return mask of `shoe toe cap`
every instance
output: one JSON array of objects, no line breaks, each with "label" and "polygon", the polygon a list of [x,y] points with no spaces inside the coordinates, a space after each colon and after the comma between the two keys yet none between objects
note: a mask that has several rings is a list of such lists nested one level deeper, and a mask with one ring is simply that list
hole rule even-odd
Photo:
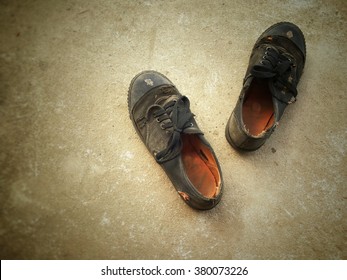
[{"label": "shoe toe cap", "polygon": [[268,36],[280,36],[285,37],[291,40],[300,50],[304,56],[305,58],[306,54],[306,48],[305,39],[303,34],[300,28],[294,24],[289,22],[282,22],[274,25],[270,27],[263,33],[263,37]]},{"label": "shoe toe cap", "polygon": [[135,76],[132,81],[129,88],[129,109],[131,110],[139,99],[147,92],[156,87],[163,85],[173,85],[173,84],[168,78],[161,74],[155,71],[144,71]]}]

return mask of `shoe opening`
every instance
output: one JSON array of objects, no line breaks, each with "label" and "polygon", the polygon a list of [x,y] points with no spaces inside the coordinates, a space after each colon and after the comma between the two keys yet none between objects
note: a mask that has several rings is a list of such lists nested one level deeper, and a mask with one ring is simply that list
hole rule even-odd
[{"label": "shoe opening", "polygon": [[214,198],[219,194],[220,190],[221,178],[217,163],[215,158],[209,147],[204,144],[197,135],[191,134],[183,134],[181,138],[183,146],[181,154],[184,167],[187,175],[189,179],[199,193],[204,196],[208,198]]},{"label": "shoe opening", "polygon": [[272,99],[272,95],[268,86],[268,81],[264,79],[260,79],[254,78],[247,92],[246,92],[242,110],[242,116],[245,127],[249,134],[253,136],[258,136],[265,132],[269,128],[274,125],[274,112]]}]

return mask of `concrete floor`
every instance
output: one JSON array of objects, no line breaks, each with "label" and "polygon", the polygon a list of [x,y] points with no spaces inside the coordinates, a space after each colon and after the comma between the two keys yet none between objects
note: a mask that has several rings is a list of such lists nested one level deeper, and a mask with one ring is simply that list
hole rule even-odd
[{"label": "concrete floor", "polygon": [[[182,0],[160,1],[58,1],[52,0],[20,1],[0,0],[0,209],[0,259],[346,259],[346,183],[347,179],[346,158],[346,108],[347,2],[343,0],[319,1],[247,1],[243,0],[191,1]],[[137,135],[128,116],[127,91],[131,79],[139,72],[148,69],[156,70],[168,76],[191,101],[191,107],[199,125],[214,148],[221,164],[225,183],[225,191],[221,203],[211,211],[194,211],[182,201],[164,172],[147,151]],[[230,147],[224,136],[224,128],[239,95],[250,52],[256,39],[269,26],[280,21],[291,21],[300,26],[306,36],[307,48],[307,62],[299,88],[298,102],[288,108],[278,129],[261,149],[253,153],[241,154]]]}]

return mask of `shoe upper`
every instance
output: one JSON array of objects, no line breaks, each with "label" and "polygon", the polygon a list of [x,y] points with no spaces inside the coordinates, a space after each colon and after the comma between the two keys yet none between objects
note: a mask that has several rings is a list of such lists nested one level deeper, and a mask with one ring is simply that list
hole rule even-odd
[{"label": "shoe upper", "polygon": [[250,57],[249,64],[244,80],[243,87],[238,101],[231,115],[226,128],[226,135],[228,140],[234,147],[247,150],[255,150],[261,146],[277,127],[287,105],[295,102],[297,94],[297,85],[302,74],[305,62],[305,39],[300,29],[295,25],[291,23],[279,23],[270,27],[259,37],[254,46]]},{"label": "shoe upper", "polygon": [[148,149],[155,159],[163,168],[171,180],[181,197],[191,206],[198,209],[209,209],[215,206],[219,202],[222,192],[222,180],[221,173],[218,161],[211,146],[206,140],[202,132],[199,128],[190,109],[190,104],[189,100],[186,96],[182,96],[170,80],[160,73],[153,71],[145,71],[136,76],[133,80],[130,86],[128,100],[130,116],[132,120],[137,132]]}]

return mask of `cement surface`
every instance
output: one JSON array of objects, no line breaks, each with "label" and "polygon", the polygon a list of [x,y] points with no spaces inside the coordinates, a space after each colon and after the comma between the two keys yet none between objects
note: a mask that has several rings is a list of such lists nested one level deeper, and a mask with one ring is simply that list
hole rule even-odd
[{"label": "cement surface", "polygon": [[[0,0],[0,259],[346,259],[346,168],[347,104],[346,99],[347,1],[248,1],[242,0],[190,1],[182,0],[160,1],[60,1],[50,0],[20,1]],[[150,69],[156,70],[168,76],[191,102],[191,108],[199,125],[214,148],[220,162],[224,176],[225,190],[221,203],[213,210],[202,212],[191,209],[180,198],[166,175],[149,153],[137,135],[129,118],[127,106],[127,92],[130,81],[138,72]],[[225,125],[239,95],[253,44],[261,33],[273,23],[288,20],[298,25],[306,36],[307,62],[298,90],[298,101],[287,109],[278,129],[260,150],[245,154],[237,153],[224,138]]]}]

